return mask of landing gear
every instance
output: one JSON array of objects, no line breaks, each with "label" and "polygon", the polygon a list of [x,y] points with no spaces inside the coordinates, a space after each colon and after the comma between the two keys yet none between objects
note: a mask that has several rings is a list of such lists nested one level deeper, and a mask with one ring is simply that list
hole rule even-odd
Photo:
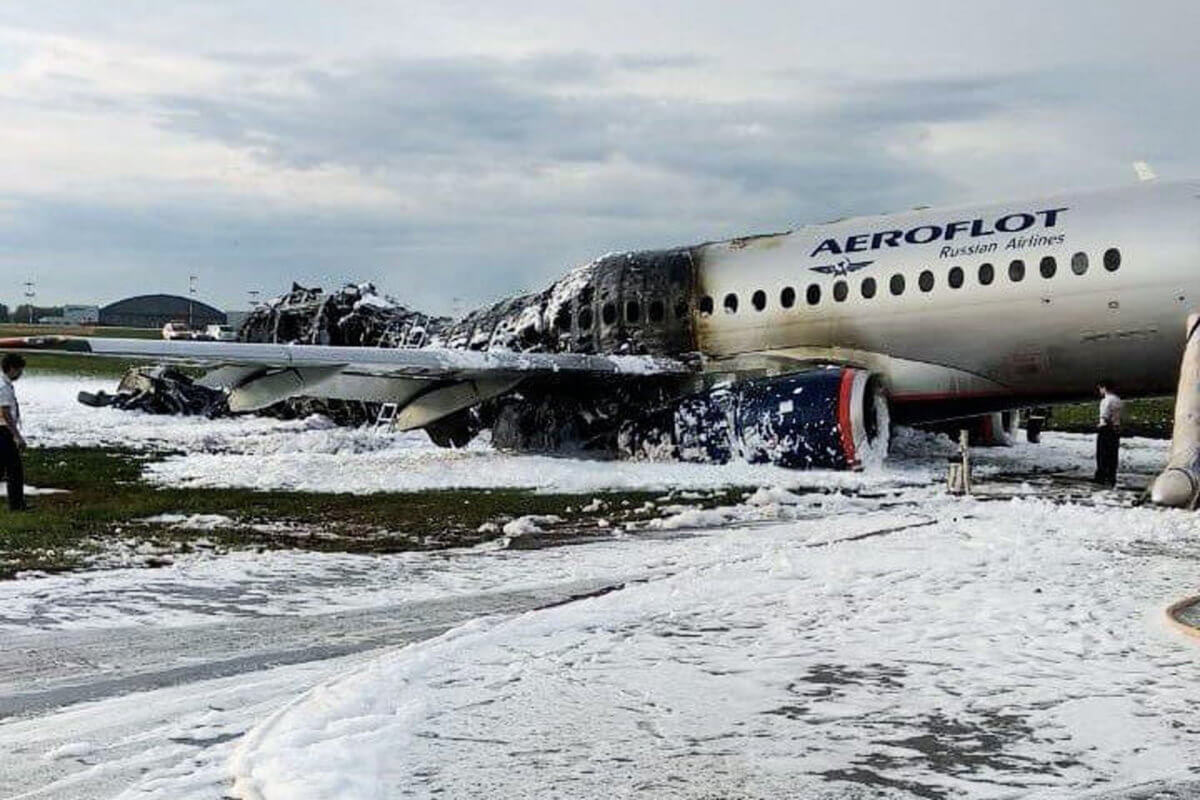
[{"label": "landing gear", "polygon": [[1043,429],[1050,416],[1050,408],[1034,408],[1029,410],[1026,420],[1026,437],[1028,442],[1032,444],[1036,444],[1040,442],[1040,436]]},{"label": "landing gear", "polygon": [[425,427],[426,432],[432,442],[439,447],[446,448],[461,448],[466,446],[478,433],[481,429],[477,413],[470,409],[466,409],[447,416]]}]

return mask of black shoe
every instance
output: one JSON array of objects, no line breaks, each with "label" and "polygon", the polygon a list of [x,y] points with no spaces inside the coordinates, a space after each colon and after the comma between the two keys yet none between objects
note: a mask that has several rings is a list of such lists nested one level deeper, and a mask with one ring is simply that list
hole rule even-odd
[{"label": "black shoe", "polygon": [[33,506],[28,504],[24,504],[16,507],[10,507],[10,511],[19,512],[29,512],[34,510]]}]

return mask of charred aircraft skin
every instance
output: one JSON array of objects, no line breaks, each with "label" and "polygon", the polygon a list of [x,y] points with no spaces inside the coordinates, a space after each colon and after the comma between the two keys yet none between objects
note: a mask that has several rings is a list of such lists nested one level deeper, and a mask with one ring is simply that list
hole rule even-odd
[{"label": "charred aircraft skin", "polygon": [[[351,284],[331,293],[294,284],[291,291],[257,307],[239,329],[238,338],[240,342],[311,344],[342,346],[380,347],[421,346],[450,322],[449,318],[432,316],[408,309],[389,298],[380,295],[371,283]],[[295,397],[272,406],[266,413],[283,418],[295,418],[315,413],[323,414],[341,425],[361,425],[378,419],[381,403]]]},{"label": "charred aircraft skin", "polygon": [[420,347],[425,345],[484,351],[680,356],[697,350],[695,301],[699,247],[611,254],[578,268],[542,292],[511,297],[472,312],[458,320],[424,314],[379,296],[372,284],[349,285],[334,293],[294,285],[292,291],[256,309],[242,326],[240,341],[358,346]]},{"label": "charred aircraft skin", "polygon": [[[455,349],[626,355],[678,355],[695,352],[696,249],[678,249],[611,254],[574,270],[542,292],[508,298],[453,321],[416,312],[389,300],[381,302],[372,285],[351,285],[331,294],[295,285],[289,293],[259,308],[243,325],[239,337],[241,341],[366,346],[419,347],[427,344]],[[626,380],[615,386],[584,380],[541,379],[524,383],[519,392],[484,402],[474,409],[449,415],[426,428],[432,440],[442,446],[463,446],[482,430],[492,429],[494,445],[506,450],[565,453],[619,454],[622,423],[648,418],[698,387],[694,379],[648,377]],[[380,405],[297,399],[287,402],[297,411],[316,411],[361,424],[377,417]]]},{"label": "charred aircraft skin", "polygon": [[386,297],[380,296],[371,283],[348,285],[328,295],[321,288],[307,288],[294,283],[291,291],[256,308],[239,330],[239,341],[354,346],[421,346],[449,322],[448,318],[432,316],[410,310]]},{"label": "charred aircraft skin", "polygon": [[498,349],[525,352],[643,355],[678,355],[696,351],[695,319],[696,250],[692,248],[611,254],[574,270],[542,292],[510,298],[473,312],[441,329],[433,341],[445,347],[478,350]]},{"label": "charred aircraft skin", "polygon": [[[695,247],[611,254],[574,270],[541,293],[510,298],[474,312],[440,330],[433,343],[450,348],[528,352],[677,356],[696,352],[696,317],[697,251]],[[673,409],[682,397],[703,388],[694,378],[645,377],[612,384],[595,381],[544,379],[524,383],[517,393],[486,402],[470,417],[457,417],[458,440],[471,436],[474,428],[491,428],[493,445],[506,450],[604,455],[632,455],[643,451],[642,442],[671,437],[647,424],[665,409]],[[630,438],[631,424],[645,434]]]}]

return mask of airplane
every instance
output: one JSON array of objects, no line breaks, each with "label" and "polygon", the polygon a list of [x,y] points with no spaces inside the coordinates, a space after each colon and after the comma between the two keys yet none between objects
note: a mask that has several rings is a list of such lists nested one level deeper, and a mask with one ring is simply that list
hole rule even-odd
[{"label": "airplane", "polygon": [[1033,200],[859,217],[686,247],[610,254],[577,268],[543,291],[487,306],[438,329],[425,347],[393,349],[274,343],[187,342],[55,337],[0,340],[0,349],[40,349],[209,367],[203,383],[227,390],[232,411],[253,411],[296,396],[395,403],[397,430],[425,429],[439,445],[460,446],[486,428],[498,448],[722,461],[735,458],[799,468],[853,469],[886,456],[890,425],[984,419],[1000,439],[1020,408],[1089,399],[1100,377],[1116,383],[1127,398],[1173,392],[1185,341],[1184,318],[1200,298],[1200,181],[1150,181],[1114,189],[1058,194]]}]

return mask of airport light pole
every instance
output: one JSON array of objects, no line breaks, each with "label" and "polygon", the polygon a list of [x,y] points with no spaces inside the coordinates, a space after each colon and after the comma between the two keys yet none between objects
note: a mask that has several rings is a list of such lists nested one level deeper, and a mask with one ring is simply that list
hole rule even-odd
[{"label": "airport light pole", "polygon": [[34,312],[33,301],[36,295],[35,286],[35,282],[31,280],[24,282],[25,289],[24,293],[29,309],[29,324],[33,325],[34,319]]},{"label": "airport light pole", "polygon": [[190,331],[194,326],[193,316],[194,317],[193,311],[194,301],[198,286],[198,276],[194,275],[189,275],[189,306],[188,327]]}]

